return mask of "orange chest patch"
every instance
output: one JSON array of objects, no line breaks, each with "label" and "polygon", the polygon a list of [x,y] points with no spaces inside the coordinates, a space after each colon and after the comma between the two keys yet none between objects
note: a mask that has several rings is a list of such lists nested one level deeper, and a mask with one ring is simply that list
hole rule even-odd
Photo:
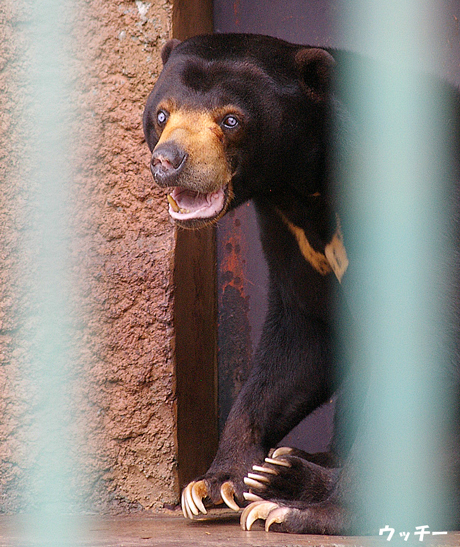
[{"label": "orange chest patch", "polygon": [[295,238],[301,253],[304,258],[316,271],[322,275],[326,275],[333,272],[340,283],[348,267],[348,259],[339,222],[337,222],[337,228],[331,240],[325,247],[325,252],[323,253],[315,250],[310,243],[303,229],[295,225],[282,213],[278,211],[283,221]]}]

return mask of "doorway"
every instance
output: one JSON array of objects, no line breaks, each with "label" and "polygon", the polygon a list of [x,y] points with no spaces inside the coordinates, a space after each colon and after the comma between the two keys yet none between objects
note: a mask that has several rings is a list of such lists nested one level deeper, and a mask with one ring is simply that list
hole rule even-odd
[{"label": "doorway", "polygon": [[[267,279],[267,270],[260,243],[254,209],[251,202],[225,216],[217,227],[218,352],[218,387],[219,431],[221,431],[231,406],[249,373],[251,357],[258,343],[266,311]],[[318,46],[342,48],[359,51],[351,36],[341,35],[339,24],[344,5],[342,0],[269,0],[262,2],[255,0],[214,0],[214,33],[235,32],[268,34],[291,42]],[[297,426],[280,444],[298,447],[309,452],[326,451],[333,432],[334,400],[318,409]],[[452,0],[439,7],[446,10],[442,14],[447,30],[444,65],[439,67],[439,75],[460,86],[460,0]]]},{"label": "doorway", "polygon": [[[267,268],[260,243],[254,207],[248,202],[224,217],[219,223],[217,230],[217,248],[218,268],[217,272],[218,308],[218,322],[219,432],[223,428],[232,404],[249,373],[251,357],[259,341],[266,311],[267,283]],[[320,0],[290,0],[263,2],[255,0],[214,0],[214,32],[242,32],[267,34],[293,42],[326,46],[336,46],[334,24],[338,2]],[[318,409],[294,429],[280,444],[292,446],[311,452],[326,451],[331,439],[333,430],[334,400]]]}]

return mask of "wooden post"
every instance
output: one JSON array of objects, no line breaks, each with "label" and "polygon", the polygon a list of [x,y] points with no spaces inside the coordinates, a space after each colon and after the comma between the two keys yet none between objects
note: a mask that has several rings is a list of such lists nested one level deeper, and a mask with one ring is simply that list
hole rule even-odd
[{"label": "wooden post", "polygon": [[[177,230],[176,239],[174,278],[175,290],[175,341],[178,463],[179,483],[182,486],[207,470],[216,452],[218,436],[217,377],[217,320],[215,228],[206,228],[198,231]],[[197,34],[212,32],[212,0],[176,0],[173,5],[173,37],[182,40]]]}]

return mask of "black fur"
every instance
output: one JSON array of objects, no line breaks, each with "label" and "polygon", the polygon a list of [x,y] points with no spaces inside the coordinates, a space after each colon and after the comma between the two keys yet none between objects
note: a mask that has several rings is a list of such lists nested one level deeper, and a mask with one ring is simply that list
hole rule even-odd
[{"label": "black fur", "polygon": [[[348,112],[347,98],[332,95],[331,84],[335,68],[349,62],[354,57],[343,52],[293,45],[273,38],[250,35],[214,35],[193,38],[184,42],[168,44],[163,52],[164,70],[147,102],[144,118],[145,136],[150,149],[154,149],[161,133],[155,126],[156,109],[159,102],[169,99],[192,110],[213,109],[230,104],[241,110],[243,119],[238,133],[224,133],[223,142],[226,158],[233,172],[231,209],[250,199],[254,201],[269,272],[268,312],[249,378],[231,411],[214,461],[204,477],[209,485],[209,502],[219,502],[219,488],[226,480],[234,482],[237,501],[243,506],[244,478],[255,464],[261,466],[269,451],[303,418],[329,399],[341,382],[342,372],[333,356],[333,343],[336,327],[333,308],[342,298],[342,290],[334,273],[321,271],[305,259],[291,226],[300,229],[314,252],[322,256],[336,229],[337,196],[331,194],[336,170],[331,162],[331,120]],[[324,459],[296,454],[285,456],[292,466],[286,467],[270,482],[262,496],[293,508],[280,528],[292,532],[349,533],[359,520],[350,514],[347,499],[353,477],[353,448],[337,436],[336,446],[345,466],[341,473],[336,462],[330,468]],[[346,129],[343,137],[353,139],[353,130]],[[460,98],[452,91],[459,114]],[[455,148],[460,149],[457,129]]]}]

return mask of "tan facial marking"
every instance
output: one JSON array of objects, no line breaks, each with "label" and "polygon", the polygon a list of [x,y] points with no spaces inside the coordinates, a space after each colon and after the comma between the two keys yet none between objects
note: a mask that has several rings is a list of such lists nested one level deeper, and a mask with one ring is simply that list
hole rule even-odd
[{"label": "tan facial marking", "polygon": [[219,139],[220,142],[223,142],[224,136],[222,129],[216,124],[215,124],[207,128],[213,132],[215,136]]},{"label": "tan facial marking", "polygon": [[225,155],[223,131],[215,121],[211,112],[186,110],[179,109],[171,113],[159,139],[157,146],[163,143],[172,141],[183,148],[188,155],[186,176],[188,186],[199,191],[213,191],[229,183],[231,179],[231,172]]}]

